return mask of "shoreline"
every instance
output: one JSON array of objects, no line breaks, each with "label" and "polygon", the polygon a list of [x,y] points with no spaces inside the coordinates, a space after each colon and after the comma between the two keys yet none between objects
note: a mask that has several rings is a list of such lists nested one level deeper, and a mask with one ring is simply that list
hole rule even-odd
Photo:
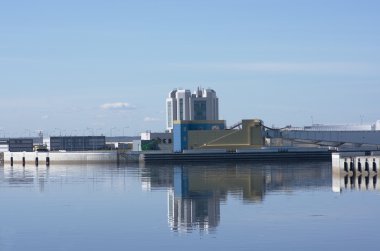
[{"label": "shoreline", "polygon": [[305,148],[267,148],[265,149],[249,149],[232,152],[220,150],[198,151],[186,151],[179,153],[164,151],[137,152],[129,151],[96,151],[74,152],[4,152],[0,153],[0,164],[17,164],[28,165],[32,164],[37,165],[72,164],[110,164],[139,163],[174,163],[197,162],[240,161],[257,161],[310,160],[331,161],[333,153],[343,153],[350,155],[360,152],[366,155],[371,155],[376,152],[356,149],[339,151],[327,149]]}]

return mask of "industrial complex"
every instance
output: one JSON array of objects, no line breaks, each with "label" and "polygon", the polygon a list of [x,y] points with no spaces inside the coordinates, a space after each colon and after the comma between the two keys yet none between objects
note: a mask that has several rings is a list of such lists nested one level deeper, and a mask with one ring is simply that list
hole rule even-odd
[{"label": "industrial complex", "polygon": [[[45,163],[56,163],[70,160],[70,162],[96,160],[103,158],[108,162],[159,160],[171,160],[228,159],[276,158],[281,157],[331,157],[331,151],[370,151],[379,150],[380,144],[380,120],[371,124],[349,125],[327,125],[315,124],[310,126],[300,127],[271,128],[266,126],[263,120],[256,118],[243,119],[232,126],[227,126],[226,120],[219,120],[219,100],[215,90],[211,89],[198,88],[193,92],[183,89],[175,89],[171,91],[166,99],[166,132],[144,132],[138,137],[106,137],[101,135],[97,136],[51,136],[45,139],[41,132],[37,138],[6,138],[0,139],[0,161],[14,163],[40,163],[42,158]],[[91,154],[95,155],[90,158],[82,157]]]}]

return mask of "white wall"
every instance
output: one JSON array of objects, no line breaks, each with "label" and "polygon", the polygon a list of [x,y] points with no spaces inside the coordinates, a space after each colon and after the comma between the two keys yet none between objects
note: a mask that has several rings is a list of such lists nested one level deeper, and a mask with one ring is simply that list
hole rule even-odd
[{"label": "white wall", "polygon": [[0,152],[5,152],[9,151],[9,146],[7,145],[0,145]]},{"label": "white wall", "polygon": [[133,143],[133,149],[131,150],[136,151],[142,151],[141,146],[141,140],[134,140]]},{"label": "white wall", "polygon": [[24,156],[26,163],[30,164],[34,164],[37,156],[38,158],[39,164],[46,164],[46,158],[49,157],[50,159],[50,164],[69,163],[117,163],[117,151],[108,151],[106,152],[4,152],[4,163],[10,163],[11,157],[13,157],[14,163],[21,163]]},{"label": "white wall", "polygon": [[380,130],[380,120],[377,120],[375,124],[375,128],[373,129],[377,130]]}]

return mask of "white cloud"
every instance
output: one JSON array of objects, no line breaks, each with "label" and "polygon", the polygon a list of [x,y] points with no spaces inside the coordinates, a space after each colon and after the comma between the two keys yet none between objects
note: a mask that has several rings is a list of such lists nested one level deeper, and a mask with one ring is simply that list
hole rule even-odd
[{"label": "white cloud", "polygon": [[128,103],[124,102],[116,102],[112,103],[106,103],[101,105],[100,108],[104,110],[131,110],[136,108],[136,107]]},{"label": "white cloud", "polygon": [[161,121],[161,119],[152,117],[145,117],[144,120],[144,122],[152,122]]},{"label": "white cloud", "polygon": [[49,119],[49,115],[43,115],[42,114],[41,119],[45,120]]}]

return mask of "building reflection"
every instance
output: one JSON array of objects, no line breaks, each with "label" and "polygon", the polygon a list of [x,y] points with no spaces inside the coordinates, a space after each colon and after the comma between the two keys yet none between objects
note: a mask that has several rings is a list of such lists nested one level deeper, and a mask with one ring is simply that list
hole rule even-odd
[{"label": "building reflection", "polygon": [[5,184],[18,187],[22,186],[36,189],[40,192],[51,189],[62,189],[67,185],[71,186],[75,185],[84,186],[95,191],[102,189],[122,191],[127,192],[128,183],[131,179],[141,181],[143,189],[147,191],[156,190],[162,190],[167,191],[168,224],[173,231],[179,232],[198,231],[211,232],[216,230],[220,223],[222,217],[221,212],[221,205],[232,199],[247,204],[265,203],[265,197],[272,193],[283,192],[287,193],[317,189],[330,189],[331,185],[332,170],[330,162],[295,162],[282,163],[219,163],[171,165],[153,164],[131,164],[127,166],[109,166],[105,165],[59,166],[12,166],[0,167],[0,185]]},{"label": "building reflection", "polygon": [[35,166],[30,166],[14,165],[16,166],[2,167],[1,175],[0,177],[1,181],[6,181],[9,185],[20,186],[37,186],[42,193],[44,190],[45,181],[49,178],[49,167],[39,168]]},{"label": "building reflection", "polygon": [[166,166],[149,165],[141,166],[143,183],[144,188],[157,189],[166,188],[168,192],[168,220],[170,228],[177,232],[185,232],[197,230],[202,231],[213,231],[219,226],[221,215],[219,206],[231,196],[246,203],[262,203],[266,194],[277,191],[288,192],[296,190],[327,188],[331,186],[331,164],[323,162],[315,163],[296,163],[289,163],[253,164],[251,163],[204,165],[182,165]]},{"label": "building reflection", "polygon": [[0,187],[3,183],[9,186],[18,187],[27,187],[36,190],[41,193],[45,192],[45,189],[54,186],[56,189],[57,185],[62,188],[66,185],[78,184],[83,184],[88,185],[90,189],[97,190],[100,188],[104,188],[114,190],[125,191],[126,187],[126,181],[127,171],[126,167],[120,168],[115,165],[92,165],[66,165],[42,166],[28,165],[0,166]]}]

